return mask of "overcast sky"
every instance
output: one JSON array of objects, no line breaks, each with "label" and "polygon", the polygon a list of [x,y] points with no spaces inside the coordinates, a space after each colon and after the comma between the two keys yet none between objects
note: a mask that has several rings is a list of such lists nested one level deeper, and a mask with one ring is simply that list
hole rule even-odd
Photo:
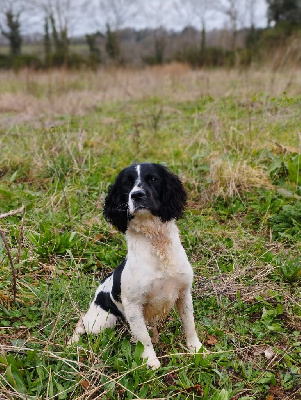
[{"label": "overcast sky", "polygon": [[[161,19],[164,26],[169,29],[180,30],[189,25],[200,27],[200,14],[202,14],[202,8],[198,9],[194,9],[190,7],[190,10],[186,11],[185,3],[189,4],[184,0],[177,2],[179,7],[175,7],[172,0],[167,0],[163,1],[157,0],[153,0],[145,3],[145,13],[150,17],[153,13],[153,18],[144,18],[143,12],[132,19],[132,23],[138,27],[142,28],[147,27],[154,27]],[[215,11],[209,9],[206,13],[206,24],[208,29],[220,28],[226,25],[228,21],[228,17],[224,14],[218,6]],[[255,0],[256,5],[254,18],[257,26],[262,27],[266,26],[267,22],[266,13],[267,15],[267,6],[265,0]],[[253,1],[251,0],[235,0],[239,6],[240,12],[238,19],[239,24],[247,26],[249,25],[248,5]],[[153,3],[153,6],[147,11],[148,5]],[[227,4],[227,0],[221,0],[221,3]],[[194,0],[195,4],[197,4],[199,0]],[[181,13],[181,3],[183,4]]]},{"label": "overcast sky", "polygon": [[[191,25],[200,28],[200,18],[203,10],[202,5],[200,8],[188,6],[189,0],[133,0],[135,4],[140,3],[138,12],[131,13],[131,8],[126,5],[132,0],[94,0],[98,5],[99,2],[108,3],[116,3],[117,9],[120,4],[119,10],[121,15],[128,12],[124,19],[124,26],[140,29],[147,28],[155,28],[161,25],[168,29],[177,31],[181,30],[186,26]],[[250,26],[250,15],[249,10],[251,2],[255,3],[254,12],[254,22],[257,27],[265,27],[267,24],[267,9],[266,0],[236,0],[239,9],[238,24],[238,28],[245,26]],[[222,28],[229,25],[229,19],[218,6],[215,10],[208,10],[206,13],[206,28],[209,30]],[[102,20],[101,18],[97,18],[97,10],[91,18],[81,24],[74,25],[74,34],[85,33],[89,30],[93,31],[94,27],[92,20],[97,25],[101,25],[105,26],[106,21]],[[202,0],[192,0],[197,6],[198,2],[202,3]],[[226,5],[229,0],[219,0]],[[216,0],[211,0],[212,4]]]},{"label": "overcast sky", "polygon": [[[155,28],[161,26],[171,30],[180,31],[186,26],[191,25],[200,29],[201,25],[201,19],[204,14],[204,0],[92,0],[36,0],[36,4],[46,4],[50,3],[54,5],[60,4],[62,9],[66,9],[65,13],[68,20],[68,25],[69,35],[76,36],[94,32],[98,30],[104,32],[106,24],[108,21],[114,30],[117,15],[119,20],[119,28],[132,27],[137,29],[150,28]],[[250,5],[255,3],[254,12],[254,22],[257,27],[265,27],[267,24],[267,9],[266,0],[235,0],[239,10],[237,21],[238,23],[238,28],[250,26]],[[208,30],[218,29],[230,26],[229,17],[222,11],[222,7],[216,7],[214,10],[210,8],[215,1],[218,1],[226,6],[230,0],[208,0],[209,8],[205,14],[206,28]],[[41,10],[35,12],[30,19],[30,24],[27,23],[23,24],[23,33],[43,33],[44,19],[44,14]],[[28,16],[24,15],[23,18],[28,21]],[[196,4],[191,7],[191,3]]]}]

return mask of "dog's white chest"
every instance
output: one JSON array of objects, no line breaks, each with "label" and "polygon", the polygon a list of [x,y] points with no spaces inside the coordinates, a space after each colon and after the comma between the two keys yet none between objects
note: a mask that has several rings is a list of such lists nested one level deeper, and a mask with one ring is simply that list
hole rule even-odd
[{"label": "dog's white chest", "polygon": [[[140,231],[130,229],[127,233],[128,248],[127,263],[121,279],[121,289],[122,303],[125,300],[131,303],[140,303],[143,308],[144,316],[149,322],[160,319],[168,314],[173,307],[183,291],[187,290],[191,287],[193,276],[192,269],[185,252],[180,242],[177,228],[173,222],[163,224],[156,219],[148,220],[148,226],[143,225],[140,220],[139,228],[142,224],[144,231],[142,235]],[[161,233],[157,235],[152,234],[153,231]]]}]

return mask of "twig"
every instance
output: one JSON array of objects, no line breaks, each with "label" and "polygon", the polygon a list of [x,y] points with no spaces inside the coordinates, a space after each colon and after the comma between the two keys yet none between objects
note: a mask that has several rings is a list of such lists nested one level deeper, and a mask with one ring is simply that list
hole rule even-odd
[{"label": "twig", "polygon": [[24,213],[25,208],[24,204],[21,208],[14,210],[9,211],[8,213],[0,214],[0,219],[6,218],[6,217],[18,214],[19,213]]},{"label": "twig", "polygon": [[7,252],[7,253],[11,267],[12,277],[12,283],[13,297],[14,302],[16,298],[16,272],[12,258],[8,243],[5,236],[4,231],[3,232],[0,228],[0,235],[1,237]]},{"label": "twig", "polygon": [[49,304],[49,295],[48,295],[45,303],[42,316],[41,323],[41,330],[44,326],[45,318],[46,316],[47,308]]},{"label": "twig", "polygon": [[[1,219],[21,213],[22,213],[22,218],[20,231],[18,245],[17,263],[19,263],[21,255],[21,245],[23,236],[23,232],[25,216],[25,207],[24,205],[16,210],[12,210],[7,213],[0,214],[0,219]],[[11,266],[12,276],[13,301],[14,300],[15,302],[16,296],[16,279],[17,281],[15,267],[13,261],[10,250],[4,231],[0,229],[0,235],[4,244],[9,260]]]},{"label": "twig", "polygon": [[18,246],[17,260],[17,264],[21,263],[20,262],[21,255],[22,241],[23,237],[23,233],[25,218],[25,206],[23,206],[23,210],[21,224],[19,235]]}]

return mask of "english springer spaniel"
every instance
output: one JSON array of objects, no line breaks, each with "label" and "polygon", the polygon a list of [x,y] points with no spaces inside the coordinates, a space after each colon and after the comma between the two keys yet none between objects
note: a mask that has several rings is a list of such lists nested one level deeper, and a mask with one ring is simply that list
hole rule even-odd
[{"label": "english springer spaniel", "polygon": [[120,172],[110,189],[105,201],[104,215],[107,220],[126,236],[128,250],[126,259],[102,282],[96,291],[95,296],[86,314],[80,318],[73,335],[69,343],[77,342],[81,333],[99,333],[102,329],[114,326],[118,318],[122,318],[128,321],[132,334],[136,340],[141,342],[144,346],[143,358],[147,360],[147,365],[156,370],[160,364],[153,347],[152,341],[147,328],[147,324],[153,328],[153,343],[159,337],[155,325],[176,306],[183,323],[186,336],[187,347],[192,351],[198,351],[202,346],[195,329],[191,291],[193,276],[193,271],[180,241],[179,234],[175,221],[182,216],[186,202],[186,193],[179,178],[162,165],[147,163],[130,165]]}]

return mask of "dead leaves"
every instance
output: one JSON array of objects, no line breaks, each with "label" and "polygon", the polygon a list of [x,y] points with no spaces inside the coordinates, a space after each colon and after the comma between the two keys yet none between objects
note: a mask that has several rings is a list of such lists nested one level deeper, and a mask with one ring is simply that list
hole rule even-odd
[{"label": "dead leaves", "polygon": [[207,339],[206,339],[205,343],[210,346],[213,346],[218,343],[218,339],[213,335],[208,335]]}]

